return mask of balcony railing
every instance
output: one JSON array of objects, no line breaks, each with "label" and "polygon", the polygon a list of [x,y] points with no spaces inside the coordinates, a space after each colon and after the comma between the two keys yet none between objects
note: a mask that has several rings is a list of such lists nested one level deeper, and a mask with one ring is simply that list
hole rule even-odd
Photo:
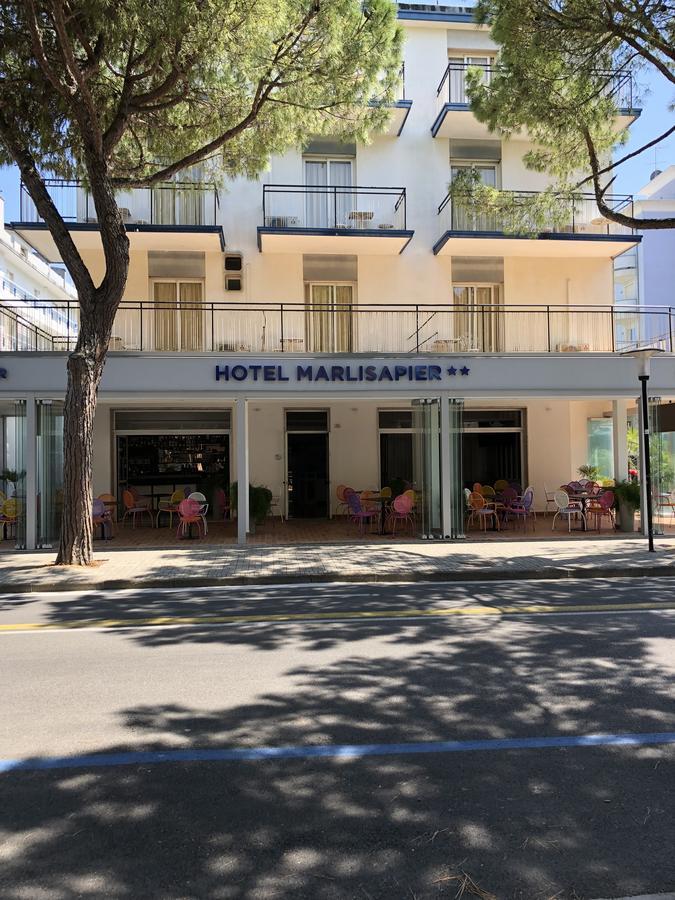
[{"label": "balcony railing", "polygon": [[[445,71],[437,89],[437,113],[447,104],[459,106],[469,106],[469,100],[466,89],[467,81],[467,73],[470,68],[482,70],[482,81],[488,85],[495,74],[500,71],[500,66],[494,62],[486,64],[450,62]],[[632,110],[634,97],[634,77],[628,70],[618,70],[611,72],[597,72],[597,77],[605,83],[604,89],[607,95],[612,97],[619,110]]]},{"label": "balcony railing", "polygon": [[[609,353],[656,345],[669,352],[674,350],[675,308],[657,307],[541,305],[319,304],[254,304],[215,302],[173,304],[125,301],[121,304],[115,320],[109,349],[113,351],[240,353],[463,353]],[[0,306],[0,351],[66,351],[76,346],[78,311],[76,303],[59,305],[60,323],[38,318],[39,304],[35,305],[28,320],[25,307]],[[44,315],[53,315],[55,306],[45,304]]]},{"label": "balcony railing", "polygon": [[397,187],[319,186],[296,185],[263,185],[263,227],[277,229],[320,229],[368,231],[406,230],[406,189]]},{"label": "balcony railing", "polygon": [[[572,199],[562,195],[549,208],[542,227],[541,214],[535,210],[536,198],[543,195],[536,192],[518,191],[502,191],[501,196],[516,203],[508,204],[509,210],[502,212],[497,209],[493,212],[476,211],[472,207],[470,195],[446,195],[438,209],[440,235],[450,232],[503,233],[520,233],[524,234],[555,233],[586,235],[621,235],[634,233],[635,229],[608,220],[600,214],[594,194],[581,194]],[[633,215],[633,198],[629,195],[607,195],[605,199],[611,210]]]},{"label": "balcony railing", "polygon": [[[116,198],[125,224],[169,226],[186,226],[215,225],[219,203],[218,192],[215,185],[198,182],[186,182],[163,183],[151,188],[131,189],[117,192]],[[98,221],[93,199],[88,190],[78,181],[53,178],[47,178],[45,184],[60,214],[66,222],[96,225]],[[30,196],[22,182],[20,192],[20,216],[23,223],[36,223],[42,221]]]}]

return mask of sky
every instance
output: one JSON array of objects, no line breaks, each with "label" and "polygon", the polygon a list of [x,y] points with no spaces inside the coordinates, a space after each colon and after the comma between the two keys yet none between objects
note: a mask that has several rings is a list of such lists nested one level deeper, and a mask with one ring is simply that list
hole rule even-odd
[{"label": "sky", "polygon": [[[633,105],[643,108],[641,115],[631,127],[629,141],[617,150],[618,156],[623,156],[652,139],[675,123],[675,112],[669,109],[669,104],[674,100],[672,86],[663,75],[651,67],[638,77],[638,103]],[[649,182],[651,174],[656,168],[662,170],[675,163],[675,133],[667,141],[622,165],[617,172],[617,180],[612,188],[612,194],[636,194]],[[19,220],[19,177],[16,169],[12,167],[0,167],[0,190],[5,200],[5,221],[9,222]]]}]

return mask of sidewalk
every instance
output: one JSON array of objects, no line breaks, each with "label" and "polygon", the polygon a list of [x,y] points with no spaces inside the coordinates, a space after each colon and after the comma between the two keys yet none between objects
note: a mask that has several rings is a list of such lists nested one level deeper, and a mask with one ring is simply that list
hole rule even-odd
[{"label": "sidewalk", "polygon": [[523,541],[492,543],[464,541],[452,543],[410,542],[318,544],[234,547],[199,546],[167,549],[117,550],[107,547],[96,553],[99,566],[85,569],[53,567],[53,551],[36,553],[4,552],[0,555],[0,593],[153,587],[215,586],[221,584],[284,583],[315,581],[444,581],[546,578],[590,578],[624,576],[675,575],[675,538],[656,538],[656,553],[649,554],[644,537],[623,540]]}]

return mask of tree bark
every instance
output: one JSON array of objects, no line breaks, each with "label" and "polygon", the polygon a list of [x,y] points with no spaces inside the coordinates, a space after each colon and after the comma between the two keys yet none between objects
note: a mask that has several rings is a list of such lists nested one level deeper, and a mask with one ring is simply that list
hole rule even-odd
[{"label": "tree bark", "polygon": [[93,485],[92,465],[93,459],[93,431],[97,400],[97,392],[103,370],[103,359],[86,349],[76,349],[69,357],[67,366],[68,378],[64,409],[63,458],[64,499],[59,550],[56,561],[56,565],[90,565],[93,560],[93,528],[92,519]]}]

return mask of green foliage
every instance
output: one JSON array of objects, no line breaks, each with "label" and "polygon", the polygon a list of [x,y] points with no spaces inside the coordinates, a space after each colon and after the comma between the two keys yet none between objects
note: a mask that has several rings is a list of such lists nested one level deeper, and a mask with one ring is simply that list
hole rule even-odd
[{"label": "green foliage", "polygon": [[[562,191],[579,182],[579,172],[597,171],[596,196],[606,189],[608,178],[602,178],[603,163],[615,147],[628,139],[627,131],[618,130],[615,114],[629,103],[628,88],[632,73],[650,65],[675,84],[675,18],[672,4],[654,0],[631,4],[622,0],[479,0],[475,15],[479,22],[490,25],[493,38],[500,46],[499,64],[487,84],[481,68],[470,69],[467,75],[467,89],[475,116],[503,137],[525,135],[534,145],[524,158],[529,169],[554,175]],[[623,72],[622,78],[615,77],[618,70]]]},{"label": "green foliage", "polygon": [[11,484],[15,486],[25,477],[25,470],[19,471],[6,468],[0,472],[0,480]]},{"label": "green foliage", "polygon": [[638,482],[629,480],[624,480],[616,483],[613,489],[615,497],[615,506],[624,505],[632,510],[636,510],[640,508],[641,495],[640,490],[640,486]]},{"label": "green foliage", "polygon": [[558,188],[535,193],[503,191],[483,183],[477,169],[467,168],[457,173],[449,186],[453,207],[453,228],[464,230],[496,231],[534,237],[545,231],[561,231],[571,225],[577,196],[570,190],[564,191]]},{"label": "green foliage", "polygon": [[578,468],[577,471],[579,475],[588,479],[592,481],[597,481],[600,477],[601,473],[599,467],[594,465],[586,464],[588,465],[583,465]]},{"label": "green foliage", "polygon": [[[396,6],[387,0],[272,0],[244,3],[227,0],[77,0],[68,16],[56,0],[39,0],[34,4],[8,0],[0,6],[0,82],[2,118],[30,151],[38,169],[66,177],[91,178],[92,137],[102,151],[108,175],[119,183],[138,184],[180,161],[183,167],[210,157],[213,173],[256,175],[264,168],[270,155],[305,142],[312,133],[364,138],[385,124],[389,113],[381,104],[393,100],[401,64],[402,33],[396,22]],[[11,161],[13,155],[5,148],[2,161]]]},{"label": "green foliage", "polygon": [[[652,479],[660,478],[660,489],[664,491],[671,491],[675,482],[675,471],[674,462],[666,443],[660,435],[652,433],[650,441],[650,458]],[[639,434],[637,429],[630,427],[627,432],[627,438],[629,467],[639,469]]]},{"label": "green foliage", "polygon": [[[270,489],[265,486],[259,485],[257,486],[249,484],[249,516],[252,521],[259,524],[263,522],[270,511],[272,503],[273,495]],[[237,510],[238,486],[238,482],[233,482],[230,487],[230,496],[231,508]]]}]

